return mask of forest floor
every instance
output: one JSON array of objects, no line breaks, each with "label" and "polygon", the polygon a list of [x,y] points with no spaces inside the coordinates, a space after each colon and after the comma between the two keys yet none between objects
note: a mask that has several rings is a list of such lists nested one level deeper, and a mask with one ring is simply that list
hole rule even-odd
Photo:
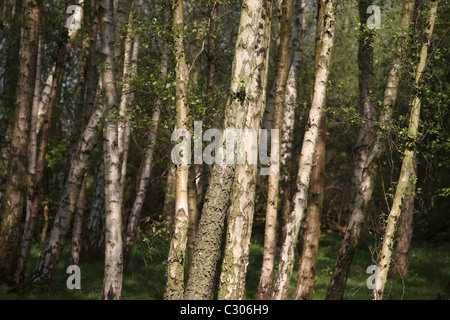
[{"label": "forest floor", "polygon": [[[450,299],[450,234],[435,237],[432,241],[413,241],[409,276],[402,278],[398,276],[389,276],[384,299],[395,300],[403,299],[432,300],[439,296]],[[132,257],[123,279],[122,300],[159,300],[164,298],[166,259],[169,246],[168,238],[159,233],[150,233],[145,237],[141,237],[134,249]],[[23,292],[5,294],[6,286],[0,286],[0,300],[19,299],[88,299],[93,300],[101,298],[103,275],[103,261],[91,264],[80,262],[81,278],[81,290],[69,290],[66,286],[66,269],[69,264],[69,250],[66,248],[59,263],[50,288],[44,291],[35,289]],[[321,300],[325,298],[327,287],[342,237],[336,234],[325,234],[321,236],[313,300]],[[375,264],[370,250],[357,249],[346,288],[344,299],[353,300],[369,300],[371,291],[366,287],[366,282],[370,274],[365,273],[368,266]],[[251,253],[247,276],[246,299],[256,299],[263,250],[262,238],[256,237],[251,246]],[[35,245],[32,249],[30,261],[28,265],[28,275],[42,250],[42,245]],[[295,268],[291,286],[291,294],[294,289],[297,273]]]}]

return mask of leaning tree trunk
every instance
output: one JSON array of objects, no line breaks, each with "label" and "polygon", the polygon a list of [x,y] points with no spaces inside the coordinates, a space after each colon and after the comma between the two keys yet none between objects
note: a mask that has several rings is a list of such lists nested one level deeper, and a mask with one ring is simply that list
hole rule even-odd
[{"label": "leaning tree trunk", "polygon": [[[213,168],[199,224],[194,255],[188,278],[185,295],[185,299],[210,299],[213,291],[219,253],[223,233],[223,229],[231,192],[235,174],[235,164],[220,164],[216,163]],[[257,69],[262,61],[258,62],[258,53],[256,49],[260,40],[259,33],[265,27],[261,23],[261,16],[268,13],[263,9],[267,8],[267,2],[260,0],[243,0],[240,22],[232,71],[229,97],[226,106],[224,128],[244,129],[249,102],[256,98],[251,77],[252,72]]]},{"label": "leaning tree trunk", "polygon": [[319,243],[320,235],[321,217],[324,195],[325,145],[326,121],[325,115],[323,115],[321,121],[319,129],[319,137],[315,149],[314,162],[315,166],[312,173],[311,180],[311,186],[308,197],[308,206],[305,218],[305,229],[303,234],[302,249],[299,259],[299,265],[296,286],[294,292],[293,299],[298,300],[312,300],[313,296],[313,289],[315,281]]},{"label": "leaning tree trunk", "polygon": [[[385,134],[383,133],[376,136],[375,141],[362,171],[362,177],[359,189],[355,197],[352,210],[342,244],[341,244],[336,262],[334,266],[330,282],[328,287],[326,299],[333,300],[339,300],[343,298],[344,291],[352,260],[360,237],[361,231],[366,219],[367,207],[372,195],[374,181],[378,168],[378,162],[385,150]],[[379,122],[379,128],[385,128],[389,127],[390,122],[397,94],[398,84],[400,80],[402,64],[402,58],[405,51],[405,47],[409,36],[409,28],[413,15],[415,0],[404,0],[403,5],[403,11],[401,23],[401,29],[396,43],[393,60],[388,78],[383,101],[382,111]]]},{"label": "leaning tree trunk", "polygon": [[42,193],[47,150],[50,134],[50,127],[52,120],[54,108],[56,104],[58,87],[62,77],[64,66],[66,61],[67,53],[66,43],[63,43],[58,51],[58,55],[50,93],[49,96],[49,102],[46,116],[42,128],[37,159],[36,175],[32,181],[33,187],[33,194],[29,202],[32,206],[26,210],[29,210],[29,214],[25,223],[26,227],[26,236],[28,240],[23,242],[22,247],[23,254],[21,257],[19,266],[22,269],[17,271],[22,273],[26,270],[24,269],[31,245],[31,238],[34,231],[34,225],[37,218],[40,198]]},{"label": "leaning tree trunk", "polygon": [[308,123],[309,125],[304,137],[299,163],[298,176],[296,186],[296,191],[293,197],[292,204],[292,208],[285,226],[286,230],[280,253],[280,260],[272,296],[273,299],[286,299],[291,278],[295,255],[294,251],[298,235],[306,206],[312,168],[312,164],[315,148],[319,134],[319,128],[325,104],[326,96],[326,88],[328,80],[329,68],[334,37],[336,0],[322,1],[324,19],[324,31],[322,45],[319,53],[320,57],[315,73],[314,85],[314,89]]},{"label": "leaning tree trunk", "polygon": [[[176,168],[175,210],[175,214],[172,238],[169,251],[167,271],[167,279],[165,295],[165,299],[182,299],[184,294],[184,262],[187,243],[188,225],[188,191],[189,161],[183,160]],[[172,8],[172,28],[175,33],[174,38],[174,47],[176,59],[175,73],[176,81],[175,106],[176,104],[176,130],[189,131],[188,122],[188,106],[186,102],[187,86],[188,82],[184,38],[184,25],[183,0],[172,0],[171,4]]]},{"label": "leaning tree trunk", "polygon": [[[80,70],[78,85],[76,93],[76,103],[75,101],[77,115],[72,128],[70,150],[70,154],[74,154],[76,143],[82,130],[87,124],[92,109],[89,105],[93,98],[93,79],[94,61],[96,47],[93,44],[92,39],[96,40],[98,28],[97,12],[99,0],[94,1],[95,12],[92,17],[90,13],[91,2],[84,2],[84,18],[85,24],[82,49],[82,60]],[[71,255],[70,260],[72,265],[78,265],[80,254],[82,248],[81,243],[82,230],[84,218],[84,212],[86,205],[86,188],[87,174],[85,174],[76,206],[76,212],[73,225]],[[92,23],[89,22],[93,19]],[[67,163],[70,165],[70,161]]]},{"label": "leaning tree trunk", "polygon": [[79,140],[76,152],[71,161],[70,169],[61,194],[58,210],[55,216],[53,226],[42,253],[30,277],[30,282],[40,285],[48,285],[55,271],[69,230],[72,217],[80,190],[82,181],[88,167],[92,152],[96,144],[100,134],[101,128],[101,120],[103,116],[104,108],[104,103],[98,103],[90,118],[89,122]]},{"label": "leaning tree trunk", "polygon": [[14,122],[11,139],[10,157],[8,163],[8,171],[4,196],[1,206],[2,218],[0,225],[0,281],[13,281],[14,273],[16,267],[21,236],[23,200],[26,194],[28,180],[26,160],[28,153],[28,144],[30,124],[30,117],[32,106],[37,63],[39,35],[42,1],[28,0],[25,3],[25,10],[23,18],[25,23],[20,58],[20,71],[17,90],[17,96],[15,105]]},{"label": "leaning tree trunk", "polygon": [[[284,110],[284,116],[282,134],[282,139],[280,151],[281,174],[280,179],[281,187],[280,191],[281,199],[281,210],[277,224],[279,224],[281,231],[278,235],[277,239],[283,239],[284,226],[288,216],[291,204],[293,190],[292,181],[293,160],[294,138],[294,127],[296,120],[295,115],[297,107],[297,98],[300,87],[300,73],[301,67],[303,46],[307,25],[306,21],[307,15],[307,9],[306,0],[300,0],[299,7],[301,12],[294,20],[294,33],[292,39],[292,60],[286,87],[286,104]],[[301,120],[302,115],[300,111],[298,122],[302,121]]]},{"label": "leaning tree trunk", "polygon": [[410,253],[413,230],[414,203],[415,199],[416,184],[411,181],[417,178],[417,171],[416,154],[413,160],[413,173],[411,174],[406,197],[405,198],[400,217],[398,231],[398,239],[394,259],[393,257],[392,269],[390,269],[390,275],[396,275],[398,274],[402,277],[406,277],[409,272]]},{"label": "leaning tree trunk", "polygon": [[[323,110],[319,127],[319,135],[315,149],[313,161],[314,165],[311,176],[311,185],[308,196],[308,205],[305,217],[305,224],[301,246],[301,254],[299,258],[299,266],[296,285],[294,292],[293,299],[298,300],[312,300],[318,252],[320,234],[321,214],[323,205],[324,191],[325,150],[326,115]],[[316,26],[315,51],[315,69],[318,65],[320,56],[319,54],[323,38],[323,19],[324,17],[323,12],[324,8],[319,1],[317,28]]]},{"label": "leaning tree trunk", "polygon": [[[150,178],[153,158],[160,115],[160,109],[161,101],[155,101],[151,123],[149,129],[148,144],[144,158],[144,164],[141,173],[136,197],[130,214],[128,220],[125,234],[124,247],[124,267],[126,268],[128,264],[138,225],[148,189]],[[163,79],[167,76],[168,66],[168,57],[165,52],[161,64],[161,75]]]},{"label": "leaning tree trunk", "polygon": [[[415,143],[407,143],[404,153],[399,179],[397,184],[392,206],[389,213],[381,250],[380,250],[378,263],[379,271],[379,287],[373,288],[373,300],[382,300],[387,277],[389,271],[394,242],[394,237],[398,219],[400,215],[402,206],[408,190],[408,183],[415,183],[415,179],[410,178],[414,174],[413,169],[414,165],[413,163],[415,152],[415,144],[417,137],[420,118],[420,114],[421,102],[419,92],[416,92],[411,102],[411,112],[407,136]],[[438,5],[438,0],[431,1],[429,13],[425,29],[426,42],[422,45],[419,62],[415,74],[415,79],[414,84],[417,91],[421,82],[423,73],[427,63],[428,51],[436,18]]]},{"label": "leaning tree trunk", "polygon": [[[231,200],[227,220],[227,226],[225,247],[223,255],[218,292],[218,299],[244,299],[245,285],[254,212],[255,202],[256,178],[258,168],[257,163],[251,163],[250,160],[257,151],[246,148],[245,164],[237,164],[231,196]],[[249,103],[244,130],[252,130],[255,134],[255,142],[259,141],[258,136],[262,115],[265,109],[268,65],[270,41],[270,30],[272,6],[271,1],[265,1],[262,6],[266,11],[261,17],[261,23],[263,27],[258,30],[260,38],[256,50],[261,53],[257,60],[258,68],[254,71],[251,89],[254,98]],[[291,16],[292,0],[287,0],[285,9],[286,17]],[[279,168],[278,160],[271,157],[272,165]],[[286,32],[285,36],[289,42],[289,32]],[[282,111],[277,116],[282,116]],[[277,149],[276,154],[280,154]]]},{"label": "leaning tree trunk", "polygon": [[120,193],[120,158],[118,144],[118,126],[117,122],[114,118],[118,110],[118,97],[116,85],[114,46],[113,0],[102,0],[99,9],[101,37],[101,56],[102,60],[101,77],[106,108],[105,111],[105,120],[103,136],[103,155],[105,171],[105,265],[102,295],[102,299],[107,300],[117,300],[121,298],[122,288],[123,266],[122,215]]},{"label": "leaning tree trunk", "polygon": [[[138,0],[138,2],[135,6],[135,0],[133,0],[128,20],[127,31],[125,42],[123,70],[123,82],[121,98],[119,109],[119,114],[120,118],[118,135],[119,143],[119,149],[122,154],[121,160],[120,197],[123,205],[126,182],[128,155],[129,151],[131,128],[131,123],[129,117],[129,113],[127,109],[133,102],[134,95],[131,91],[131,85],[130,83],[133,72],[136,72],[138,55],[139,53],[139,44],[140,46],[138,35],[133,36],[134,16],[139,17],[143,0]],[[133,10],[137,10],[134,15]]]},{"label": "leaning tree trunk", "polygon": [[[290,66],[292,20],[293,4],[293,0],[282,0],[281,6],[280,49],[278,54],[277,73],[276,77],[274,110],[273,115],[272,129],[279,131],[279,136],[283,137],[284,115],[284,105],[286,102],[286,89]],[[276,229],[279,199],[280,163],[273,167],[276,169],[269,175],[266,211],[266,218],[264,242],[263,263],[259,286],[258,293],[260,299],[266,299],[270,297],[272,284],[272,276],[274,265],[274,261],[276,241]]]}]

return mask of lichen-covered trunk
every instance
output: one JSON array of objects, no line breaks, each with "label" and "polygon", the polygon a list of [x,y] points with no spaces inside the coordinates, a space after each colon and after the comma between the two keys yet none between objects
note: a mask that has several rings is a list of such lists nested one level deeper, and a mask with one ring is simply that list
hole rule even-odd
[{"label": "lichen-covered trunk", "polygon": [[[331,300],[339,300],[343,298],[344,291],[352,260],[360,237],[361,231],[366,219],[366,209],[371,198],[374,185],[374,181],[378,168],[378,161],[383,154],[385,149],[385,133],[383,132],[376,136],[362,172],[362,177],[359,189],[353,202],[353,206],[344,238],[341,244],[328,288],[326,299]],[[395,47],[393,60],[389,74],[383,100],[382,112],[379,121],[379,129],[387,128],[390,122],[397,95],[398,84],[400,80],[402,64],[402,59],[405,49],[405,45],[409,35],[409,29],[413,14],[415,1],[413,0],[403,0],[403,11],[400,30]]]},{"label": "lichen-covered trunk", "polygon": [[294,292],[293,299],[298,300],[312,300],[314,287],[320,236],[321,214],[323,205],[324,193],[325,157],[325,147],[326,117],[324,113],[321,120],[319,130],[319,137],[316,145],[313,163],[315,164],[311,177],[311,185],[308,197],[308,205],[305,217],[305,226],[303,235],[302,248],[301,254],[299,258],[299,266],[296,286]]},{"label": "lichen-covered trunk", "polygon": [[[226,300],[244,299],[245,285],[249,254],[250,241],[253,223],[255,200],[256,177],[258,169],[257,164],[250,163],[251,154],[247,154],[244,164],[237,164],[231,196],[231,203],[228,211],[226,237],[218,289],[218,299]],[[270,30],[272,6],[271,1],[264,1],[263,6],[265,13],[261,15],[261,23],[262,27],[258,30],[260,39],[256,49],[260,54],[257,59],[258,68],[254,72],[250,90],[253,95],[248,104],[248,110],[245,122],[244,130],[255,130],[255,142],[259,140],[258,136],[261,120],[265,107],[270,38]],[[291,0],[287,0],[287,15],[290,15]],[[271,158],[273,167],[279,167],[278,160]],[[247,150],[251,153],[256,153],[256,150]]]},{"label": "lichen-covered trunk", "polygon": [[[415,183],[415,179],[410,179],[414,172],[414,163],[415,147],[410,144],[406,144],[400,174],[391,208],[388,217],[378,262],[379,272],[379,287],[373,288],[373,300],[382,300],[384,288],[386,283],[391,261],[391,257],[393,249],[395,232],[403,204],[408,191],[408,187],[410,183]],[[430,7],[424,33],[426,37],[426,41],[421,48],[420,59],[415,74],[415,87],[420,84],[427,61],[429,48],[437,13],[439,0],[435,0],[430,2]],[[411,102],[411,111],[408,130],[408,137],[414,141],[417,139],[420,116],[421,100],[418,92],[415,92]]]},{"label": "lichen-covered trunk", "polygon": [[[212,171],[210,181],[206,195],[199,224],[194,255],[188,278],[185,295],[185,299],[210,299],[212,294],[216,275],[217,264],[222,238],[224,224],[235,174],[235,164],[214,164]],[[261,15],[268,14],[264,9],[266,2],[261,0],[244,0],[242,7],[231,77],[230,92],[226,106],[224,128],[243,129],[245,125],[249,102],[255,98],[255,92],[251,92],[254,85],[251,75],[259,68],[257,48],[260,32],[264,27],[261,23]]]},{"label": "lichen-covered trunk", "polygon": [[118,146],[118,125],[114,118],[118,110],[118,97],[116,83],[114,48],[115,42],[114,37],[113,0],[102,0],[99,9],[101,37],[101,58],[102,64],[101,75],[101,79],[103,90],[105,107],[105,121],[103,133],[103,154],[105,173],[105,264],[102,295],[102,299],[107,300],[117,300],[121,298],[122,288],[123,266],[122,215],[120,193],[120,154]]},{"label": "lichen-covered trunk", "polygon": [[292,273],[295,255],[294,251],[301,223],[303,219],[306,206],[312,168],[314,152],[318,137],[320,124],[326,99],[326,88],[328,80],[329,68],[334,37],[336,0],[327,0],[322,3],[324,16],[323,21],[323,36],[321,48],[319,52],[319,59],[317,67],[315,71],[314,88],[308,122],[308,127],[305,134],[299,161],[298,175],[296,185],[296,191],[292,200],[291,211],[285,226],[286,232],[283,241],[280,253],[280,261],[274,286],[272,298],[277,300],[286,299]]},{"label": "lichen-covered trunk", "polygon": [[24,30],[21,48],[19,76],[18,82],[13,125],[11,139],[10,152],[4,197],[1,205],[2,219],[0,225],[0,281],[12,282],[17,264],[18,253],[21,237],[23,200],[26,193],[29,179],[27,171],[28,141],[29,137],[30,121],[36,72],[36,65],[38,53],[39,31],[42,2],[34,0],[27,0],[24,5]]},{"label": "lichen-covered trunk", "polygon": [[92,206],[86,223],[82,245],[82,260],[90,262],[93,262],[104,258],[104,247],[105,243],[104,239],[105,233],[105,221],[104,198],[104,164],[102,160],[98,169],[96,180],[96,185],[94,193]]},{"label": "lichen-covered trunk", "polygon": [[[291,58],[291,45],[292,41],[291,36],[292,24],[293,0],[284,0],[281,4],[280,48],[278,57],[273,118],[272,129],[279,131],[279,136],[283,137],[284,121],[284,106],[288,99],[293,98],[287,96],[287,81],[290,74]],[[280,163],[274,166],[274,170],[268,179],[268,186],[266,212],[266,218],[264,242],[263,262],[261,275],[258,290],[259,299],[267,299],[270,297],[272,284],[272,276],[274,265],[276,238],[276,230],[279,199]],[[291,120],[289,124],[293,124]],[[272,148],[280,146],[272,146]]]},{"label": "lichen-covered trunk", "polygon": [[100,134],[101,128],[101,120],[103,116],[104,108],[104,103],[98,103],[89,120],[88,124],[80,137],[75,155],[72,157],[69,171],[60,198],[58,210],[55,216],[53,226],[42,253],[36,264],[30,277],[30,282],[41,285],[45,285],[49,284],[54,273],[61,254],[70,225],[72,217],[83,179],[88,167],[92,152],[96,144]]}]

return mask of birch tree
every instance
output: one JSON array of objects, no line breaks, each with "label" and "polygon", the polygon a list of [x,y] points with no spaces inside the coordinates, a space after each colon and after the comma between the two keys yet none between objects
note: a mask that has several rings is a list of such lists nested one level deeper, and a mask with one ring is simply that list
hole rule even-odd
[{"label": "birch tree", "polygon": [[[284,115],[284,106],[286,98],[286,89],[290,66],[292,18],[293,10],[293,0],[283,0],[281,4],[280,48],[278,57],[276,83],[275,90],[275,103],[273,117],[272,128],[279,131],[279,135],[283,137]],[[263,258],[263,264],[259,287],[259,294],[260,298],[267,298],[270,293],[274,263],[275,244],[279,197],[280,164],[278,165],[273,173],[268,177],[268,188],[266,212],[265,243]]]},{"label": "birch tree", "polygon": [[[389,271],[394,243],[394,237],[398,221],[404,201],[408,191],[408,183],[415,183],[415,179],[411,179],[413,172],[413,163],[415,151],[414,143],[410,144],[406,144],[400,174],[391,208],[388,217],[378,262],[379,272],[379,288],[377,285],[373,290],[373,300],[382,300],[387,277]],[[432,0],[430,3],[430,8],[424,33],[426,38],[426,42],[422,46],[420,54],[420,60],[416,69],[414,85],[418,88],[421,83],[422,76],[428,59],[428,48],[429,48],[437,13],[439,0]],[[417,138],[420,119],[421,100],[418,92],[415,92],[411,102],[411,111],[408,130],[408,135],[414,142]]]},{"label": "birch tree", "polygon": [[40,21],[42,2],[33,0],[27,0],[24,4],[24,30],[21,48],[19,77],[17,88],[13,126],[6,184],[3,200],[1,205],[2,217],[0,225],[0,281],[12,282],[14,276],[14,272],[17,265],[18,251],[20,244],[22,223],[21,222],[23,202],[28,181],[26,160],[28,152],[28,142],[30,126],[30,117],[32,106],[37,63]]},{"label": "birch tree", "polygon": [[[175,214],[172,237],[168,259],[167,276],[165,299],[182,299],[184,292],[184,262],[187,243],[188,221],[188,187],[189,165],[184,159],[183,162],[176,167]],[[176,82],[176,96],[175,100],[176,108],[176,130],[189,131],[188,122],[188,107],[186,103],[185,96],[187,92],[187,71],[185,50],[184,43],[184,25],[183,0],[174,0],[171,2],[172,10],[172,32],[174,32],[174,47],[176,62],[175,70]]]},{"label": "birch tree", "polygon": [[76,152],[72,158],[70,168],[60,196],[59,206],[49,235],[44,248],[30,276],[29,281],[34,284],[41,285],[48,285],[50,282],[55,271],[65,243],[67,234],[70,228],[72,217],[80,190],[83,178],[87,170],[92,151],[98,140],[102,126],[101,121],[104,111],[104,103],[97,103],[96,107],[89,120],[88,124],[79,139]]},{"label": "birch tree", "polygon": [[[199,224],[194,255],[191,267],[189,271],[184,299],[209,299],[212,295],[218,259],[222,238],[224,225],[234,179],[236,166],[232,164],[214,164]],[[259,91],[255,92],[254,79],[262,61],[258,58],[257,45],[260,40],[260,30],[264,29],[261,16],[267,13],[268,2],[260,0],[243,0],[234,58],[233,62],[230,89],[225,111],[224,128],[244,129],[249,102],[257,98]]]},{"label": "birch tree", "polygon": [[[218,299],[244,299],[245,277],[246,277],[255,204],[255,196],[257,165],[251,163],[252,154],[247,153],[243,164],[236,165],[236,171],[231,196],[231,202],[228,213],[225,246],[218,289]],[[270,0],[262,4],[265,11],[261,16],[261,23],[263,27],[258,30],[260,39],[256,50],[261,53],[257,60],[258,67],[253,74],[251,91],[254,95],[248,104],[248,110],[244,130],[254,130],[255,133],[259,132],[262,115],[265,109],[268,66],[272,5]],[[285,9],[287,17],[291,14],[292,5],[290,0],[288,0]],[[274,167],[278,165],[278,159],[272,159]],[[258,141],[258,134],[256,134],[254,141]],[[248,151],[256,154],[256,149]]]},{"label": "birch tree", "polygon": [[[324,196],[325,154],[326,115],[322,109],[321,120],[319,126],[319,134],[314,153],[313,162],[313,167],[311,175],[310,187],[308,193],[308,205],[306,211],[301,249],[301,253],[298,260],[299,266],[296,285],[294,292],[293,299],[298,300],[312,300],[318,252],[320,234],[321,216]],[[317,28],[316,26],[315,53],[315,67],[317,68],[320,56],[319,53],[324,36],[323,29],[324,26],[323,21],[324,17],[323,12],[324,8],[319,1]]]},{"label": "birch tree", "polygon": [[295,193],[292,202],[292,208],[286,223],[286,234],[281,247],[280,256],[280,261],[274,286],[272,297],[274,299],[286,299],[294,262],[294,249],[306,206],[311,173],[313,156],[319,133],[319,128],[326,97],[326,86],[328,81],[329,67],[334,38],[336,1],[331,0],[322,2],[324,9],[324,32],[318,65],[315,71],[314,88],[310,112],[309,111],[308,127],[305,133],[299,163],[299,167]]},{"label": "birch tree", "polygon": [[[330,300],[337,300],[342,299],[350,267],[360,236],[361,231],[366,219],[367,206],[371,198],[374,185],[374,181],[378,167],[378,161],[383,154],[385,149],[385,134],[379,134],[374,141],[367,159],[364,165],[360,186],[354,200],[350,217],[343,241],[341,245],[328,288],[326,298]],[[409,29],[412,19],[415,2],[414,0],[404,0],[400,28],[395,46],[394,55],[387,81],[378,127],[382,130],[386,130],[390,123],[397,95],[399,82],[401,76],[402,60],[405,50],[405,46],[409,36]]]},{"label": "birch tree", "polygon": [[116,85],[114,46],[115,39],[114,37],[113,0],[102,0],[99,7],[101,38],[101,55],[102,61],[101,80],[104,94],[105,112],[105,120],[103,136],[103,147],[105,174],[105,268],[102,295],[102,299],[107,300],[116,300],[121,298],[123,270],[122,215],[120,193],[120,157],[118,145],[118,125],[114,114],[118,112],[118,97]]}]

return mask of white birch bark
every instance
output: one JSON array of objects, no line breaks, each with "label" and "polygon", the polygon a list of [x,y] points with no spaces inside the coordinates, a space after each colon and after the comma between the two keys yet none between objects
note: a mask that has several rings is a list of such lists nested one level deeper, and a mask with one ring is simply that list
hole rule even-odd
[{"label": "white birch bark", "polygon": [[[184,161],[176,167],[175,213],[173,232],[168,259],[167,276],[165,299],[182,299],[184,294],[184,262],[187,243],[188,223],[188,187],[189,165]],[[176,96],[175,100],[176,108],[176,129],[181,130],[189,130],[188,123],[188,107],[186,103],[186,99],[188,79],[184,39],[184,23],[183,0],[171,0],[172,12],[172,23],[174,35],[174,47],[176,59],[175,73],[176,79]]]},{"label": "white birch bark", "polygon": [[280,252],[280,260],[274,287],[272,298],[277,300],[286,299],[292,273],[295,256],[294,251],[300,227],[304,214],[307,203],[308,192],[315,148],[319,132],[319,127],[323,109],[325,105],[326,97],[326,88],[328,80],[329,67],[334,37],[336,0],[324,0],[324,31],[320,55],[317,68],[315,72],[314,89],[308,123],[308,127],[305,133],[300,157],[296,191],[293,197],[292,204],[292,209],[289,215],[286,225],[286,234]]},{"label": "white birch bark", "polygon": [[[251,234],[254,214],[257,165],[250,163],[251,154],[247,154],[244,164],[237,164],[236,172],[231,195],[231,202],[228,213],[226,241],[220,276],[218,292],[218,299],[244,299],[245,280],[247,269]],[[251,91],[254,96],[249,103],[244,130],[254,130],[255,133],[259,132],[262,115],[265,109],[268,65],[270,38],[271,3],[267,1],[265,6],[266,14],[261,16],[261,23],[263,27],[258,30],[260,39],[256,51],[263,53],[258,56],[257,61],[258,68],[254,73],[251,85]],[[260,141],[256,133],[256,141]],[[257,150],[248,150],[253,153]]]},{"label": "white birch bark", "polygon": [[117,122],[114,118],[114,113],[118,112],[118,97],[116,85],[114,48],[114,37],[113,0],[102,0],[99,7],[101,38],[101,55],[102,61],[101,78],[104,95],[104,101],[106,106],[105,113],[105,120],[103,136],[103,146],[105,173],[105,212],[106,216],[105,225],[105,268],[102,295],[102,299],[109,300],[117,300],[121,298],[123,270],[122,218],[120,192],[120,158],[118,144],[118,126]]},{"label": "white birch bark", "polygon": [[[219,251],[221,244],[225,219],[235,174],[235,164],[214,164],[210,181],[206,195],[199,224],[194,255],[188,278],[185,295],[185,299],[211,299],[216,273]],[[259,67],[256,48],[259,40],[259,29],[265,28],[261,23],[261,14],[268,14],[264,9],[267,3],[261,0],[243,0],[238,34],[231,76],[230,91],[225,112],[224,128],[243,129],[247,115],[249,101],[255,99],[255,92],[251,91],[254,74]]]}]

